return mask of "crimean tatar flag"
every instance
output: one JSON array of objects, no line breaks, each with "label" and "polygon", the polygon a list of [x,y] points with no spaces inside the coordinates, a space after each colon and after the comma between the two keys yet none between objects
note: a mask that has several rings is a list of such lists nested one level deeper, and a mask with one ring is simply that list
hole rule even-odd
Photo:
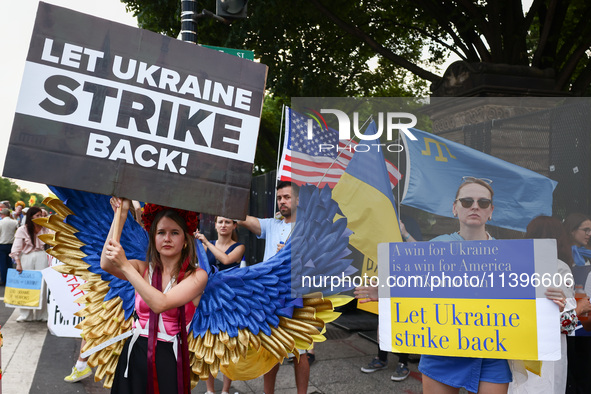
[{"label": "crimean tatar flag", "polygon": [[493,203],[495,208],[490,225],[522,231],[533,218],[540,215],[552,215],[552,194],[557,182],[535,172],[463,145],[417,129],[411,129],[417,141],[410,141],[402,134],[407,156],[407,166],[405,192],[400,203],[443,216],[452,217],[452,206],[456,192],[464,176],[469,176],[493,180],[491,185],[494,191]]}]

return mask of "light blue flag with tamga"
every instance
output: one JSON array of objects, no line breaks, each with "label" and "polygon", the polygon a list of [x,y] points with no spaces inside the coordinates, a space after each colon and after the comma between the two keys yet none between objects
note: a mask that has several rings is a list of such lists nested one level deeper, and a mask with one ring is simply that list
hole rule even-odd
[{"label": "light blue flag with tamga", "polygon": [[552,215],[552,195],[557,182],[535,172],[497,158],[463,145],[417,129],[410,129],[417,141],[408,140],[403,134],[404,145],[407,155],[407,166],[405,190],[401,203],[442,216],[452,217],[452,206],[456,192],[464,176],[470,176],[489,179],[493,181],[491,185],[494,191],[493,203],[495,208],[491,225],[525,232],[527,224],[535,217],[541,215]]}]

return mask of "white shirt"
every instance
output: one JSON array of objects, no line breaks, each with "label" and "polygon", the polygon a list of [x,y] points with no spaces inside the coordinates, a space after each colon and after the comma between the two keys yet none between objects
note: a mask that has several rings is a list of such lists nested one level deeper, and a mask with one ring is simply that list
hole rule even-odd
[{"label": "white shirt", "polygon": [[283,220],[275,219],[276,218],[263,219],[257,218],[259,221],[261,230],[261,234],[257,238],[266,240],[265,245],[265,251],[263,261],[266,261],[277,253],[277,245],[281,242],[285,243],[290,235],[292,228],[292,223],[287,223]]},{"label": "white shirt", "polygon": [[0,244],[14,244],[14,237],[18,226],[17,221],[9,217],[5,217],[0,220]]}]

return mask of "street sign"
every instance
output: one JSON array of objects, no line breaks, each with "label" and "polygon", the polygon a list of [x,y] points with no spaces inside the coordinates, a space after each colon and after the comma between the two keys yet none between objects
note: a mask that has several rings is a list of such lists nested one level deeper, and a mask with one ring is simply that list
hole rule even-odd
[{"label": "street sign", "polygon": [[201,45],[201,46],[222,52],[235,56],[245,59],[253,61],[254,59],[254,51],[237,49],[221,47],[205,45]]}]

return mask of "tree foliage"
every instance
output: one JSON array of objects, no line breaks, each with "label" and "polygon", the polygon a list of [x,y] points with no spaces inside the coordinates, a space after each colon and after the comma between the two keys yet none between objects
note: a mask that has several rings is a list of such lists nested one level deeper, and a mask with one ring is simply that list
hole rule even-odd
[{"label": "tree foliage", "polygon": [[[521,0],[376,0],[354,1],[330,0],[295,0],[284,2],[257,0],[248,4],[248,19],[234,22],[230,27],[203,18],[199,23],[199,42],[253,49],[260,61],[269,66],[269,88],[275,94],[288,97],[297,96],[396,95],[425,93],[426,83],[440,80],[442,70],[434,71],[451,53],[468,62],[485,62],[536,67],[542,69],[551,68],[555,73],[555,90],[582,95],[591,83],[591,65],[589,61],[591,42],[591,3],[586,0],[533,0],[530,9],[524,12]],[[180,27],[180,0],[122,0],[138,18],[141,27],[176,36]],[[200,7],[215,10],[215,1],[207,0],[198,2]]]},{"label": "tree foliage", "polygon": [[[524,11],[521,0],[299,0],[280,2],[273,0],[256,0],[248,3],[248,18],[225,25],[214,20],[201,18],[198,23],[198,43],[254,50],[256,58],[269,67],[267,86],[270,95],[265,104],[287,102],[289,97],[373,96],[428,96],[429,84],[439,82],[443,73],[441,66],[452,54],[469,63],[483,62],[534,67],[554,70],[554,90],[560,94],[587,95],[591,84],[591,23],[591,3],[587,0],[533,0],[530,8]],[[177,37],[180,29],[180,0],[122,0],[137,17],[140,27]],[[278,129],[265,108],[262,122],[257,159],[258,169],[273,169]],[[199,9],[215,10],[215,0],[198,1]],[[277,107],[271,107],[270,112],[277,111]]]},{"label": "tree foliage", "polygon": [[21,201],[25,202],[26,206],[30,206],[29,201],[31,200],[31,196],[36,196],[36,202],[33,206],[43,206],[42,202],[44,198],[43,196],[37,193],[30,193],[22,189],[12,181],[7,178],[0,177],[0,201],[8,200],[13,208],[14,208],[16,202]]}]

